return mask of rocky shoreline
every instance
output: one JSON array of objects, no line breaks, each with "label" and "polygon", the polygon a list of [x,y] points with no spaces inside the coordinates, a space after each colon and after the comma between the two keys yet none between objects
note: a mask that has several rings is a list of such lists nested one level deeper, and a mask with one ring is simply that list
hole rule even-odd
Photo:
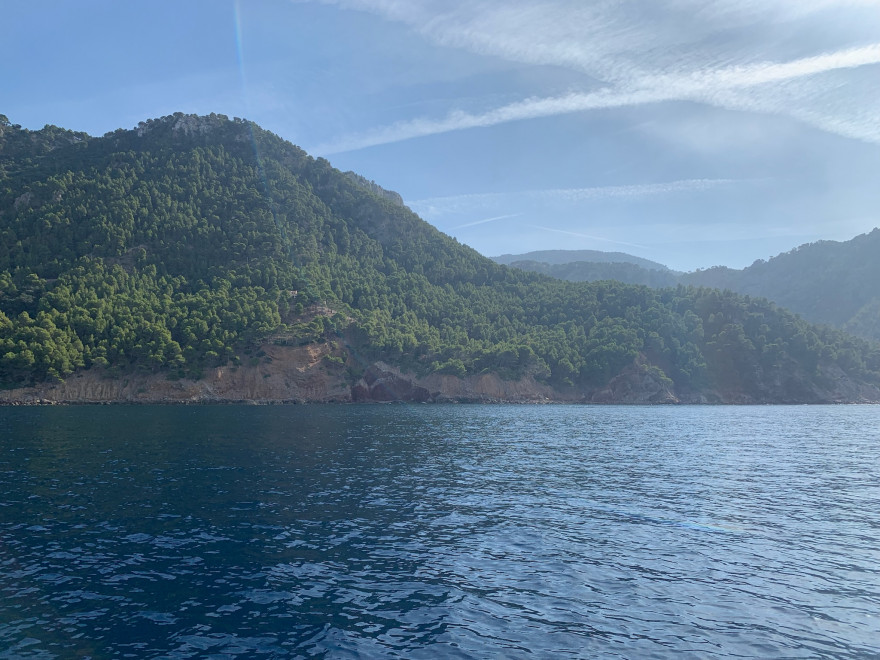
[{"label": "rocky shoreline", "polygon": [[880,389],[850,381],[842,374],[829,374],[834,387],[826,390],[799,390],[799,396],[786,396],[791,384],[781,383],[778,388],[759,397],[741,392],[706,391],[695,393],[676,393],[670,380],[659,370],[638,359],[603,387],[592,390],[557,390],[528,376],[515,380],[505,380],[492,373],[460,377],[438,374],[419,377],[382,362],[376,362],[358,370],[363,375],[353,384],[351,357],[343,348],[325,343],[296,347],[265,345],[260,350],[261,357],[246,365],[217,367],[208,371],[199,380],[171,379],[167,374],[136,372],[115,375],[99,369],[82,370],[60,382],[0,391],[0,405],[117,404],[247,404],[256,405],[324,403],[494,403],[526,404],[568,403],[650,405],[691,404],[771,404],[880,403]]}]

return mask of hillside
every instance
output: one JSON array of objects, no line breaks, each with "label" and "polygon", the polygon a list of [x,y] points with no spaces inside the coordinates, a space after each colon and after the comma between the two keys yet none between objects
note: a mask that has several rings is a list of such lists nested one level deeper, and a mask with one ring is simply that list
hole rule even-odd
[{"label": "hillside", "polygon": [[880,400],[880,349],[844,334],[811,326],[769,303],[704,288],[652,289],[610,282],[570,283],[498,265],[436,230],[364,178],[345,174],[247,121],[216,115],[200,117],[178,113],[94,138],[52,127],[28,132],[1,118],[0,155],[0,373],[8,400],[377,400],[491,400],[795,402]]},{"label": "hillside", "polygon": [[517,268],[570,281],[592,282],[606,279],[655,287],[666,287],[680,284],[731,290],[740,294],[766,298],[814,323],[826,324],[840,328],[866,339],[880,341],[880,228],[845,242],[823,241],[804,245],[765,261],[760,260],[743,269],[717,267],[685,273],[644,265],[627,255],[612,263],[620,253],[597,253],[602,255],[600,259],[580,251],[556,251],[546,260],[543,253],[529,253],[534,259],[527,259],[528,255],[505,255],[506,262]]},{"label": "hillside", "polygon": [[577,261],[554,264],[540,261],[519,260],[510,262],[510,267],[542,274],[559,279],[575,282],[595,282],[605,280],[613,280],[627,284],[642,285],[658,288],[677,286],[680,282],[680,273],[667,269],[646,268],[631,262],[609,262]]},{"label": "hillside", "polygon": [[816,323],[822,323],[845,328],[867,338],[880,340],[880,317],[876,313],[880,304],[880,228],[844,242],[824,241],[804,245],[766,261],[760,260],[742,270],[715,268],[684,274],[682,283],[730,289],[743,294],[766,297]]}]

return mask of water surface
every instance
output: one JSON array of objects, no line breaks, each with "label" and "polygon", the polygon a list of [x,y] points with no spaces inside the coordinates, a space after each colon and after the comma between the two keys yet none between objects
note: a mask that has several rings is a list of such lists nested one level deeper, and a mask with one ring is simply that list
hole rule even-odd
[{"label": "water surface", "polygon": [[869,658],[880,654],[880,408],[870,406],[794,407],[459,406],[100,407],[0,408],[0,658],[249,657],[606,657],[649,658],[708,657]]}]

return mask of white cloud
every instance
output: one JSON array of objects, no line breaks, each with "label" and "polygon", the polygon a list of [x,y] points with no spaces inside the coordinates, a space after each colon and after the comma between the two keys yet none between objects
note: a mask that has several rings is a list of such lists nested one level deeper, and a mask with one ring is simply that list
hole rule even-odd
[{"label": "white cloud", "polygon": [[495,216],[461,224],[451,228],[452,230],[471,227],[485,224],[497,221],[499,220],[512,218],[521,216],[521,213],[514,213],[512,214],[507,214]]},{"label": "white cloud", "polygon": [[[372,12],[392,21],[401,22],[437,44],[526,64],[559,66],[585,73],[596,80],[597,89],[550,97],[528,98],[480,113],[455,110],[443,117],[423,117],[406,120],[314,147],[318,153],[330,154],[448,132],[574,112],[684,100],[725,108],[786,115],[826,131],[873,143],[880,143],[880,107],[877,81],[880,62],[880,3],[876,0],[670,0],[649,4],[632,0],[601,1],[587,4],[577,0],[475,0],[453,4],[446,0],[323,0],[345,8]],[[852,10],[853,37],[835,31],[833,45],[817,49],[810,37],[832,16],[838,23]]]}]

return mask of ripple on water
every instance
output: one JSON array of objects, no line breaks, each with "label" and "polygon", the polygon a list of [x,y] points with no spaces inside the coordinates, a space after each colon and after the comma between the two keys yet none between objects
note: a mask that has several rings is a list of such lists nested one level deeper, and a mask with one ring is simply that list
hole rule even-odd
[{"label": "ripple on water", "polygon": [[880,436],[876,407],[630,408],[559,406],[312,407],[4,409],[0,537],[0,657],[277,657],[306,655],[420,658],[442,657],[718,657],[863,658],[880,656]]}]

